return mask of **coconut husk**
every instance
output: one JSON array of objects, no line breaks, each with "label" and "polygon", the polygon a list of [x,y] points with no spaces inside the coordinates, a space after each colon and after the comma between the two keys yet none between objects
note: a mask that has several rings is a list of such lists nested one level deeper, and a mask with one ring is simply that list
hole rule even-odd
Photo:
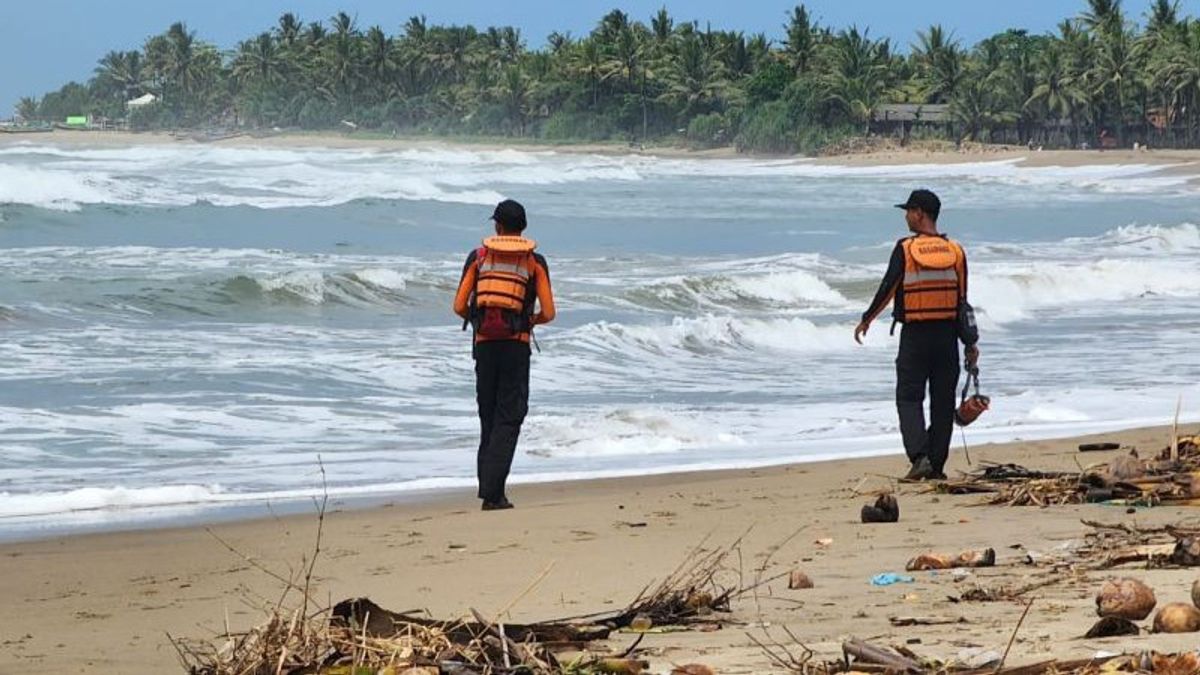
[{"label": "coconut husk", "polygon": [[1137,579],[1127,577],[1107,580],[1096,595],[1097,614],[1102,617],[1123,619],[1131,621],[1140,621],[1149,616],[1157,602],[1154,592],[1149,586]]},{"label": "coconut husk", "polygon": [[1177,602],[1168,604],[1161,608],[1154,618],[1153,625],[1155,633],[1187,633],[1200,631],[1200,610],[1190,604]]},{"label": "coconut husk", "polygon": [[906,571],[940,570],[967,567],[987,567],[994,566],[996,554],[993,548],[987,548],[978,550],[967,550],[953,556],[942,554],[932,553],[920,554],[906,563]]}]

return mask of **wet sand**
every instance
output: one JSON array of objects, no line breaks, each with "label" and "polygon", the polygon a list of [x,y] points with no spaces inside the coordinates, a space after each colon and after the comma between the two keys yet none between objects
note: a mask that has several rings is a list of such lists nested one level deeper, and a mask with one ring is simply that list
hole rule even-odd
[{"label": "wet sand", "polygon": [[[642,644],[654,672],[668,672],[673,664],[703,662],[723,673],[773,673],[770,662],[746,634],[786,639],[779,628],[786,626],[821,657],[836,657],[841,639],[851,635],[885,644],[903,644],[929,657],[951,658],[968,648],[1003,650],[1025,606],[1017,602],[957,603],[950,600],[976,584],[1019,583],[1037,572],[1023,562],[1027,552],[1049,552],[1083,538],[1082,518],[1159,525],[1193,515],[1190,509],[1160,507],[1127,514],[1125,509],[1101,505],[1030,507],[975,506],[978,496],[946,496],[895,481],[907,464],[897,456],[758,469],[518,486],[512,489],[513,510],[481,513],[471,491],[445,493],[421,502],[354,510],[330,504],[315,572],[316,597],[333,601],[365,595],[390,610],[426,609],[439,618],[463,617],[471,607],[492,615],[515,600],[510,621],[537,621],[620,609],[647,585],[669,573],[698,546],[723,547],[746,535],[723,580],[765,578],[797,568],[809,573],[816,588],[789,591],[783,578],[735,601],[721,631],[648,634]],[[0,624],[0,672],[108,672],[134,675],[182,672],[166,635],[200,638],[256,625],[281,594],[281,584],[256,567],[260,565],[286,576],[314,551],[316,513],[170,529],[82,535],[0,545],[0,589],[5,618]],[[1099,650],[1155,649],[1173,651],[1194,647],[1195,635],[1142,635],[1134,638],[1078,639],[1095,620],[1093,596],[1106,576],[1130,573],[1154,586],[1160,602],[1187,601],[1195,573],[1187,570],[1124,570],[1069,578],[1031,594],[1036,601],[1015,639],[1010,665],[1057,657],[1087,657]],[[972,447],[973,462],[1014,462],[1041,469],[1068,469],[1113,458],[1117,452],[1078,453],[1079,442],[1110,439],[1153,453],[1169,443],[1169,426],[1084,437]],[[899,571],[917,553],[995,547],[998,565],[959,579],[949,573],[912,572],[916,582],[880,587],[868,583],[873,574]],[[899,524],[859,524],[859,509],[872,499],[865,492],[896,488],[902,514]],[[893,627],[888,618],[901,616],[965,620],[951,625]],[[947,469],[951,475],[969,468],[958,446]],[[633,640],[619,633],[609,646],[620,650]]]}]

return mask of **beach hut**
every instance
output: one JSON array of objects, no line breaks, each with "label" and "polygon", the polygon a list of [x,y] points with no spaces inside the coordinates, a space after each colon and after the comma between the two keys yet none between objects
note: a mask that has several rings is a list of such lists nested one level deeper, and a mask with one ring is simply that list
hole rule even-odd
[{"label": "beach hut", "polygon": [[889,134],[895,134],[905,139],[913,127],[920,125],[930,125],[947,124],[951,122],[952,118],[949,112],[949,104],[881,104],[872,111],[871,127],[876,133]]},{"label": "beach hut", "polygon": [[144,106],[152,104],[158,100],[155,95],[148,93],[126,102],[126,107],[131,110],[143,107]]}]

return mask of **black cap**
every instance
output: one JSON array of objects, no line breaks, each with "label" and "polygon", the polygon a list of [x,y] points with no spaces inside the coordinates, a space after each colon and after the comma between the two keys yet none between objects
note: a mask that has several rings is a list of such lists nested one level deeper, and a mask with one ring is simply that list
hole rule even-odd
[{"label": "black cap", "polygon": [[515,200],[507,199],[502,201],[496,206],[491,219],[501,224],[504,230],[512,232],[522,232],[527,226],[526,215],[524,207]]},{"label": "black cap", "polygon": [[915,208],[920,209],[930,216],[931,219],[936,220],[940,212],[940,201],[936,194],[929,190],[925,189],[913,190],[905,203],[896,205],[897,208],[906,209],[910,209]]}]

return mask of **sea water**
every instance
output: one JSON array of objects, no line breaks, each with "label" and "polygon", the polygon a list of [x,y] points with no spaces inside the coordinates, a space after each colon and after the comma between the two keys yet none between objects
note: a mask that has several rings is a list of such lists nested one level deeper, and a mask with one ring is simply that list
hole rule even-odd
[{"label": "sea water", "polygon": [[966,433],[967,443],[1040,438],[1170,422],[1182,395],[1182,420],[1200,420],[1200,202],[1190,176],[1141,164],[1031,168],[1014,161],[879,167],[830,166],[800,159],[692,159],[438,148],[391,150],[236,148],[197,145],[93,148],[33,142],[0,148],[0,538],[207,518],[235,506],[244,514],[311,503],[312,496],[397,498],[440,487],[473,499],[477,434],[470,338],[449,308],[467,253],[491,232],[490,208],[503,197],[525,203],[532,236],[548,259],[560,317],[537,331],[530,406],[514,467],[514,482],[631,475],[901,453],[893,399],[896,338],[882,315],[861,347],[851,337],[905,228],[899,204],[913,187],[930,187],[943,198],[941,228],[965,245],[982,336],[982,384],[994,407]]}]

